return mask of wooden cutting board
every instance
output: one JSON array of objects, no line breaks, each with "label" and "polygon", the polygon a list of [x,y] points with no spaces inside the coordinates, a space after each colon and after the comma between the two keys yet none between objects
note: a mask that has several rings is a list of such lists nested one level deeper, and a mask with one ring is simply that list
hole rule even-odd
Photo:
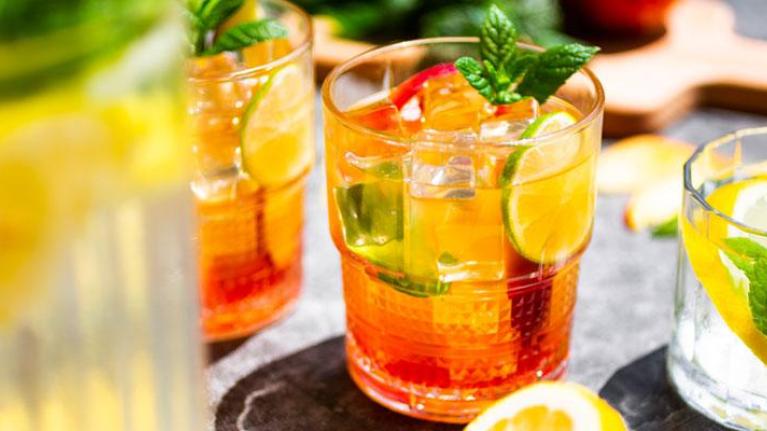
[{"label": "wooden cutting board", "polygon": [[[697,106],[714,106],[767,114],[767,41],[746,38],[735,33],[735,18],[732,9],[721,0],[679,0],[668,15],[665,35],[642,47],[621,52],[598,55],[590,66],[601,80],[606,90],[605,136],[618,136],[659,130]],[[338,39],[331,36],[325,23],[317,22],[315,60],[319,76],[323,78],[332,67],[372,47],[367,43]]]}]

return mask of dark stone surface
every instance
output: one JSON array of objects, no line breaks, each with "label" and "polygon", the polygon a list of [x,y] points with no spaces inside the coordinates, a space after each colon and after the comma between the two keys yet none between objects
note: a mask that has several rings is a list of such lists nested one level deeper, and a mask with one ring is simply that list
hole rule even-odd
[{"label": "dark stone surface", "polygon": [[630,427],[633,431],[723,431],[727,429],[720,426],[686,405],[677,394],[667,378],[666,359],[666,347],[661,347],[621,368],[611,376],[599,394],[620,411]]},{"label": "dark stone surface", "polygon": [[377,405],[358,390],[346,372],[343,337],[336,337],[263,367],[240,380],[224,396],[216,414],[215,431],[302,431],[306,430],[321,431],[397,430],[402,431],[449,431],[462,429],[461,427],[431,423],[408,418]]}]

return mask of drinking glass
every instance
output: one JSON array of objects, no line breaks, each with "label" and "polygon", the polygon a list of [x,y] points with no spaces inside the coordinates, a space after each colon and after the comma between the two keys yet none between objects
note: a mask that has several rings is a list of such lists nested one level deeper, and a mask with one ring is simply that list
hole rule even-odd
[{"label": "drinking glass", "polygon": [[191,153],[185,133],[182,66],[183,28],[173,1],[125,0],[69,1],[65,9],[60,3],[38,0],[10,0],[0,8],[0,224],[0,431],[95,431],[112,430],[139,431],[202,430],[205,423],[198,310],[192,253],[192,209],[190,189]]},{"label": "drinking glass", "polygon": [[[594,169],[600,145],[603,96],[600,84],[588,69],[573,76],[545,106],[558,107],[578,118],[574,124],[550,135],[522,140],[518,137],[484,140],[472,132],[427,130],[435,122],[450,126],[478,113],[466,109],[463,98],[480,97],[475,93],[461,93],[456,100],[440,99],[451,91],[433,82],[425,94],[421,121],[427,128],[412,136],[382,130],[374,125],[387,121],[391,105],[375,105],[403,82],[423,82],[413,74],[467,55],[477,55],[478,41],[473,38],[435,38],[395,44],[364,53],[333,70],[323,85],[328,206],[331,236],[340,253],[347,320],[347,363],[352,378],[369,397],[393,410],[416,417],[447,422],[466,422],[497,398],[535,381],[560,378],[565,371],[580,258],[590,239],[595,196]],[[525,166],[503,186],[503,167],[515,153]],[[454,83],[463,79],[455,75],[444,80]]]},{"label": "drinking glass", "polygon": [[[681,235],[674,311],[675,326],[668,357],[669,374],[680,395],[692,406],[714,420],[733,429],[751,430],[767,428],[767,335],[758,325],[758,320],[767,310],[758,308],[760,287],[755,279],[767,275],[767,264],[754,259],[753,253],[761,253],[767,243],[767,169],[767,127],[737,131],[700,147],[684,166],[683,208],[680,217]],[[755,274],[748,274],[742,270],[743,262],[753,262]],[[742,249],[739,243],[751,244],[749,249]]]},{"label": "drinking glass", "polygon": [[202,325],[207,339],[215,340],[244,336],[278,319],[291,310],[299,296],[302,277],[301,251],[302,247],[303,201],[306,181],[314,161],[313,116],[314,93],[311,54],[312,33],[310,17],[293,5],[281,0],[266,0],[246,3],[243,7],[256,7],[254,17],[274,19],[288,28],[289,37],[255,44],[239,51],[192,58],[189,63],[190,112],[194,126],[194,148],[196,156],[196,174],[193,182],[199,226],[198,230]]}]

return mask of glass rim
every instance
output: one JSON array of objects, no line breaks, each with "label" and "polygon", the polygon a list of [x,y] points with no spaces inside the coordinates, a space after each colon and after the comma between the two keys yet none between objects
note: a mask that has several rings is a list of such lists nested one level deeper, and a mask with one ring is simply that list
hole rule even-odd
[{"label": "glass rim", "polygon": [[[347,118],[334,102],[330,92],[339,76],[367,60],[383,54],[416,46],[431,45],[452,43],[475,44],[479,43],[479,37],[455,36],[416,39],[375,47],[357,55],[334,67],[323,82],[321,90],[321,97],[325,108],[345,126],[357,132],[372,135],[393,145],[402,146],[408,146],[413,142],[413,138],[397,136],[362,125]],[[584,67],[575,74],[584,76],[593,85],[595,92],[595,103],[588,113],[573,124],[555,132],[538,137],[514,140],[514,145],[537,145],[549,141],[554,141],[564,136],[576,133],[590,125],[600,116],[604,109],[605,97],[603,86],[591,69]],[[513,146],[506,142],[478,142],[479,145],[487,147],[506,148]],[[518,41],[517,46],[536,51],[542,51],[543,47]],[[449,147],[454,144],[434,142],[435,146],[444,146]]]},{"label": "glass rim", "polygon": [[706,212],[711,213],[728,223],[744,231],[757,235],[767,237],[767,230],[751,226],[732,217],[724,213],[710,205],[700,191],[695,188],[692,179],[692,166],[697,160],[707,149],[740,139],[744,137],[758,135],[767,135],[767,126],[739,129],[700,145],[693,153],[689,159],[684,163],[683,174],[684,189]]},{"label": "glass rim", "polygon": [[260,72],[274,69],[292,61],[309,51],[312,45],[314,36],[313,20],[309,14],[303,9],[297,5],[287,0],[263,0],[264,3],[271,3],[279,5],[295,13],[306,26],[305,34],[297,46],[292,48],[290,52],[285,55],[261,65],[255,66],[232,72],[228,72],[218,75],[200,78],[190,76],[186,77],[189,82],[224,82],[250,76]]}]

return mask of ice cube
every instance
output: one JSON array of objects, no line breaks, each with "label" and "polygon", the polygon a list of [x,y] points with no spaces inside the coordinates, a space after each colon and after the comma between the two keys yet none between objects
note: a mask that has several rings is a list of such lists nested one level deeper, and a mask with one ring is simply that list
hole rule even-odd
[{"label": "ice cube", "polygon": [[[459,199],[469,199],[474,197],[475,191],[475,170],[472,158],[467,155],[448,155],[445,164],[437,164],[429,163],[428,157],[422,154],[416,154],[413,159],[411,166],[411,175],[409,176],[410,194],[415,197],[424,198]],[[445,156],[436,155],[437,159]]]},{"label": "ice cube", "polygon": [[215,172],[209,172],[199,171],[191,183],[191,189],[198,200],[208,202],[215,201],[232,200],[236,198],[239,187],[244,180],[239,168],[233,165],[227,169],[222,169]]},{"label": "ice cube", "polygon": [[480,140],[487,142],[513,143],[536,118],[539,113],[539,104],[534,98],[525,98],[515,103],[499,106],[493,116],[484,120],[480,126]]},{"label": "ice cube", "polygon": [[491,106],[475,89],[470,86],[460,74],[454,74],[445,77],[437,78],[428,81],[424,92],[423,107],[424,125],[429,128],[438,130],[447,131],[466,129],[478,130],[481,122],[488,114]]},{"label": "ice cube", "polygon": [[402,167],[403,156],[388,157],[374,156],[361,156],[351,152],[346,152],[344,156],[347,163],[355,168],[359,169],[365,175],[369,175],[376,179],[391,180],[400,180],[403,178]]}]

